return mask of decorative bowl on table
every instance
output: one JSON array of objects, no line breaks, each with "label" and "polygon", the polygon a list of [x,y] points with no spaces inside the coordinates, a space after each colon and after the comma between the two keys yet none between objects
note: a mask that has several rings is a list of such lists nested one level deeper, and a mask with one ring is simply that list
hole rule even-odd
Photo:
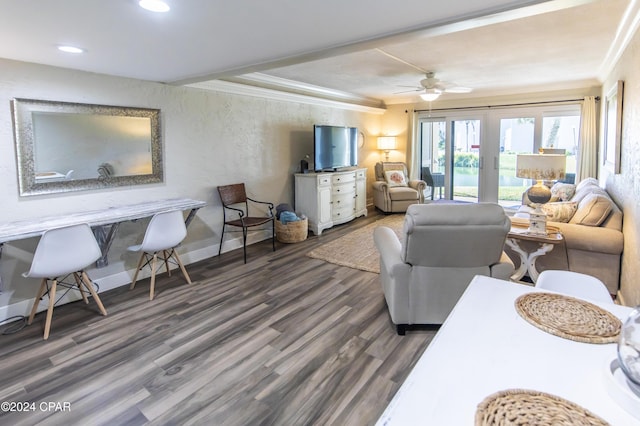
[{"label": "decorative bowl on table", "polygon": [[631,313],[625,322],[623,323],[618,344],[618,360],[621,368],[628,381],[629,385],[635,392],[640,393],[640,306],[637,306]]}]

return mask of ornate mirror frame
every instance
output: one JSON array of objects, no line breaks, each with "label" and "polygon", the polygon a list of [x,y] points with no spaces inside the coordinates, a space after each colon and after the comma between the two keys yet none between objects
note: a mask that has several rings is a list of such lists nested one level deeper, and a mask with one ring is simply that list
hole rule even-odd
[{"label": "ornate mirror frame", "polygon": [[[101,189],[115,187],[159,183],[163,182],[163,167],[161,133],[160,110],[143,108],[73,103],[15,98],[11,102],[11,110],[13,122],[19,189],[19,196],[28,196],[76,191]],[[43,179],[39,183],[36,178],[36,135],[34,127],[34,113],[57,115],[74,114],[80,121],[84,115],[91,116],[124,117],[147,118],[150,124],[148,144],[151,158],[150,173],[146,170],[140,174],[124,175],[113,175],[96,172],[96,178]],[[100,140],[100,129],[95,129],[94,135],[96,140]],[[120,153],[126,158],[127,152]]]}]

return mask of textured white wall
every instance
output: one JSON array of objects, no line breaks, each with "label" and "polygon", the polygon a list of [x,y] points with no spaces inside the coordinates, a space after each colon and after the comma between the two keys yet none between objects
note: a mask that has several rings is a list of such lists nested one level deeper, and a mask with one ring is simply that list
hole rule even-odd
[{"label": "textured white wall", "polygon": [[621,156],[620,174],[612,174],[607,168],[601,167],[600,172],[600,180],[606,183],[606,188],[623,210],[624,216],[623,222],[624,248],[622,259],[621,280],[621,294],[623,303],[630,306],[640,305],[640,244],[640,70],[637,66],[640,62],[640,33],[636,32],[632,40],[613,70],[603,85],[602,100],[606,95],[609,89],[615,85],[618,80],[624,80]]},{"label": "textured white wall", "polygon": [[[314,123],[355,126],[365,133],[366,146],[359,153],[360,166],[372,167],[374,137],[380,129],[381,116],[348,110],[220,93],[193,88],[179,87],[0,59],[0,201],[0,223],[48,215],[61,215],[70,211],[101,209],[110,206],[168,198],[185,197],[207,201],[208,206],[200,210],[189,228],[188,237],[181,249],[187,262],[216,255],[221,231],[222,212],[215,186],[245,181],[250,196],[278,203],[293,203],[293,175],[305,154],[313,155],[312,127]],[[165,181],[161,184],[30,197],[18,197],[14,140],[10,112],[10,100],[14,97],[161,109]],[[28,269],[37,238],[5,244],[0,264],[0,272],[5,290],[0,296],[0,319],[8,314],[7,306],[19,306],[10,312],[26,308],[37,289],[37,280],[25,279],[19,275]],[[126,284],[135,266],[135,255],[126,252],[126,247],[140,241],[148,220],[132,223],[122,223],[109,254],[110,265],[89,271],[103,289]]]}]

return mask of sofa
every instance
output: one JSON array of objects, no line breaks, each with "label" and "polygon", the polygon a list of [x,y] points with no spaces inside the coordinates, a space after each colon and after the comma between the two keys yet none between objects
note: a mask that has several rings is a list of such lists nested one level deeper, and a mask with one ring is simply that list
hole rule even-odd
[{"label": "sofa", "polygon": [[410,205],[417,204],[422,204],[424,201],[424,192],[426,189],[426,183],[421,180],[409,180],[406,164],[402,162],[378,162],[375,166],[375,174],[376,180],[372,185],[374,202],[374,206],[385,213],[394,213],[405,212]]},{"label": "sofa", "polygon": [[[621,256],[623,248],[622,212],[604,188],[600,187],[597,180],[593,178],[587,178],[576,185],[565,183],[556,183],[551,188],[552,197],[549,203],[543,204],[542,209],[547,215],[547,226],[558,228],[564,238],[563,242],[555,247],[552,251],[538,258],[536,265],[538,271],[551,270],[568,270],[594,276],[603,281],[612,295],[617,293],[619,286]],[[514,221],[527,219],[533,208],[524,195],[522,205],[514,216]],[[523,247],[530,252],[538,248],[536,242],[522,242]],[[518,262],[519,256],[506,246],[505,250],[514,262]]]}]

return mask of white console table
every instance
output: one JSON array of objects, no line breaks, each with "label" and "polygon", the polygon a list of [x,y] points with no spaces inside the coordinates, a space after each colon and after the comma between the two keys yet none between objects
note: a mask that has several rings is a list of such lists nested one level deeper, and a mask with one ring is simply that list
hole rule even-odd
[{"label": "white console table", "polygon": [[295,174],[295,208],[298,213],[306,215],[308,219],[309,229],[319,236],[323,230],[367,214],[366,203],[366,168],[352,170],[320,173],[303,173]]},{"label": "white console table", "polygon": [[[488,396],[505,389],[528,389],[552,394],[570,401],[590,411],[613,425],[640,425],[640,419],[635,418],[610,396],[605,377],[606,366],[616,357],[616,344],[593,344],[577,342],[552,335],[530,324],[517,313],[513,302],[522,294],[541,291],[528,286],[481,276],[476,276],[427,348],[378,421],[377,426],[440,425],[473,425],[477,406]],[[633,309],[613,304],[591,302],[607,310],[624,321]]]},{"label": "white console table", "polygon": [[91,227],[102,251],[102,256],[96,263],[97,268],[108,265],[107,253],[120,223],[152,216],[157,213],[174,210],[191,210],[185,222],[188,226],[198,210],[207,204],[203,201],[188,199],[166,199],[129,205],[116,206],[100,210],[70,213],[64,215],[43,217],[0,224],[0,256],[3,243],[42,235],[46,230],[67,226],[86,223]]}]

